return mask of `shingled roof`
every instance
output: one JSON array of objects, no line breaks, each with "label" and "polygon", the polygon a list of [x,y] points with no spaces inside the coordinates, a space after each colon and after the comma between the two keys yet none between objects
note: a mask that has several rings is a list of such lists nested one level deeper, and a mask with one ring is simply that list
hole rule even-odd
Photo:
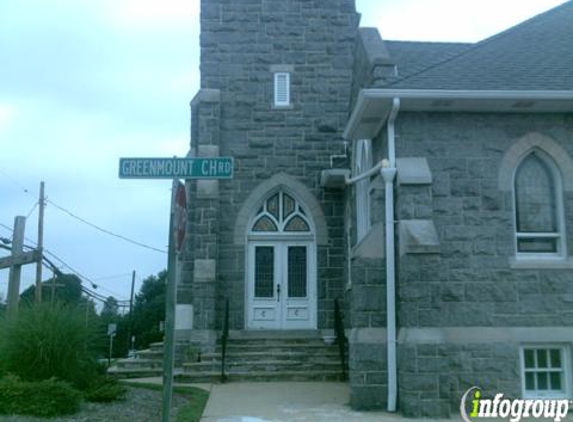
[{"label": "shingled roof", "polygon": [[457,56],[471,48],[475,44],[461,43],[429,42],[401,41],[394,41],[384,40],[383,42],[389,53],[390,59],[397,65],[397,76],[402,79],[419,73],[431,67]]},{"label": "shingled roof", "polygon": [[494,36],[475,44],[385,42],[391,57],[398,66],[398,77],[386,83],[384,88],[401,89],[485,90],[573,90],[573,0],[572,0]]}]

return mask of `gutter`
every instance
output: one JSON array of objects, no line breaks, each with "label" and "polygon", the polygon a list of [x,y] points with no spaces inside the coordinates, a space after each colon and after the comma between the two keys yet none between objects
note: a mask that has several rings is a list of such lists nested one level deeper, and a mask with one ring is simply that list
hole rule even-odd
[{"label": "gutter", "polygon": [[[394,97],[402,99],[401,110],[408,111],[416,100],[425,102],[426,106],[412,108],[418,112],[422,110],[431,111],[455,111],[455,109],[439,109],[432,106],[433,101],[447,100],[454,101],[467,101],[484,104],[482,111],[488,111],[493,103],[530,101],[553,105],[552,111],[565,111],[569,112],[573,110],[573,90],[447,90],[425,89],[397,89],[370,88],[361,90],[347,125],[343,133],[343,139],[353,139],[353,132],[360,124],[364,113],[370,101],[383,101],[384,109],[379,116],[380,123],[379,130],[388,117]],[[511,112],[539,112],[539,110],[524,108],[512,108]]]},{"label": "gutter", "polygon": [[363,89],[359,95],[358,102],[362,99],[371,98],[386,98],[391,99],[399,97],[401,99],[464,99],[489,100],[573,100],[573,90],[446,90],[424,89],[372,89]]}]

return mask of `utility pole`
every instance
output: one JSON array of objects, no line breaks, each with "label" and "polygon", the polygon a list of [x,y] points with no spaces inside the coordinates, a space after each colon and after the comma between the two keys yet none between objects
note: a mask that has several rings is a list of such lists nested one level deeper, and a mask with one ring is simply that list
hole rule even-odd
[{"label": "utility pole", "polygon": [[50,284],[51,291],[50,304],[53,304],[55,299],[56,286],[57,287],[62,287],[65,285],[58,283],[56,283],[56,272],[54,269],[52,276]]},{"label": "utility pole", "polygon": [[131,316],[131,314],[133,309],[134,293],[134,288],[136,275],[136,271],[134,270],[133,269],[132,275],[131,292],[130,297],[130,301],[129,312]]},{"label": "utility pole", "polygon": [[15,219],[12,243],[12,253],[10,266],[8,292],[7,311],[8,315],[12,316],[17,312],[18,306],[20,285],[21,269],[22,263],[17,263],[17,258],[23,254],[23,249],[25,225],[26,218],[22,216],[17,216]]},{"label": "utility pole", "polygon": [[38,247],[37,245],[38,259],[36,269],[36,280],[35,299],[36,303],[40,303],[42,299],[42,272],[43,250],[43,238],[44,216],[44,208],[45,204],[44,191],[44,183],[43,180],[40,184],[39,211],[38,230]]},{"label": "utility pole", "polygon": [[128,337],[127,335],[128,343],[128,350],[131,350],[133,346],[132,335],[131,333],[133,320],[133,312],[134,293],[134,289],[136,274],[136,272],[137,271],[133,270],[132,275],[131,289],[130,300],[129,310],[128,329]]}]

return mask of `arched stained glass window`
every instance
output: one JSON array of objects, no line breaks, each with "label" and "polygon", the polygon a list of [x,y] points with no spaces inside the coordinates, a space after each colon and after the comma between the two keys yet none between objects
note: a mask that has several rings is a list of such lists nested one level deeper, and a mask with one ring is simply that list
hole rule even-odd
[{"label": "arched stained glass window", "polygon": [[540,152],[534,151],[523,159],[516,170],[514,184],[515,216],[517,252],[521,254],[562,254],[562,228],[560,222],[560,196],[559,188],[560,184],[559,173],[551,160]]},{"label": "arched stained glass window", "polygon": [[278,230],[277,226],[276,225],[273,221],[272,219],[265,215],[264,215],[257,219],[257,220],[253,226],[252,230],[256,232],[277,232]]},{"label": "arched stained glass window", "polygon": [[251,231],[257,233],[275,233],[279,232],[294,233],[311,233],[311,227],[302,208],[293,196],[281,191],[272,195],[264,201],[253,221]]}]

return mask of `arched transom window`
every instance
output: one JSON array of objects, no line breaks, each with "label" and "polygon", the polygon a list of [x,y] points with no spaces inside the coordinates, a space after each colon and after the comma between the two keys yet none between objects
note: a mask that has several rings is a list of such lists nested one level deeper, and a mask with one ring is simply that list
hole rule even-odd
[{"label": "arched transom window", "polygon": [[564,245],[562,215],[561,186],[560,175],[553,161],[542,152],[534,151],[525,157],[518,166],[515,174],[514,187],[516,235],[517,247],[517,253],[523,256],[531,254],[561,256],[564,252]]},{"label": "arched transom window", "polygon": [[312,230],[305,212],[294,197],[284,192],[280,191],[273,194],[262,204],[258,211],[251,228],[251,233],[304,233],[309,234]]}]

